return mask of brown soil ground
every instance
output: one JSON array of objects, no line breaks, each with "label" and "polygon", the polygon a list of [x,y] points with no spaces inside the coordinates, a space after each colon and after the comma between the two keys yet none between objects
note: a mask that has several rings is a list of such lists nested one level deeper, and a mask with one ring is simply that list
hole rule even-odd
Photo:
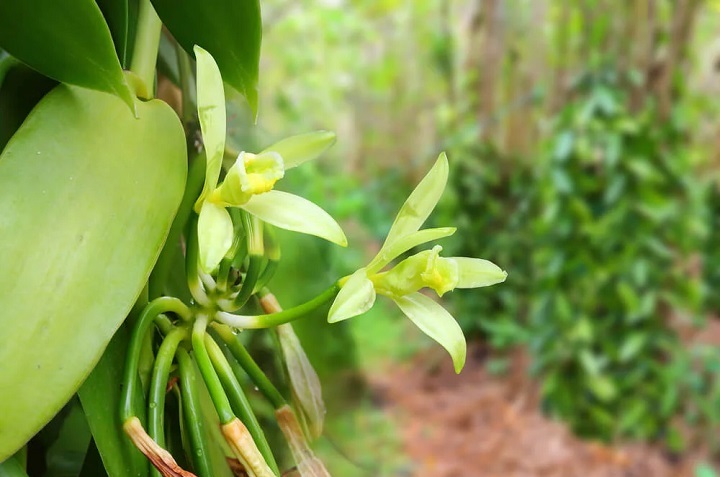
[{"label": "brown soil ground", "polygon": [[537,384],[527,377],[527,360],[521,352],[512,353],[510,370],[497,377],[486,371],[487,355],[480,346],[471,346],[466,367],[460,376],[454,374],[449,360],[442,350],[434,350],[405,365],[369,379],[377,399],[402,432],[403,446],[413,462],[413,477],[691,477],[699,455],[687,455],[680,459],[673,458],[657,446],[630,444],[611,447],[580,440],[572,435],[563,424],[548,419],[539,410]]}]

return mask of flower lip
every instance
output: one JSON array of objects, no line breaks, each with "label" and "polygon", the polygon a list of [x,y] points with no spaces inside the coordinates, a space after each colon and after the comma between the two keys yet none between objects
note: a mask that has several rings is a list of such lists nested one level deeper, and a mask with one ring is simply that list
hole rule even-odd
[{"label": "flower lip", "polygon": [[433,249],[420,252],[404,260],[388,271],[376,274],[370,277],[378,293],[393,298],[401,297],[418,291],[423,288],[431,288],[440,296],[457,287],[459,281],[458,264],[451,258],[440,257],[441,246],[437,245]]}]

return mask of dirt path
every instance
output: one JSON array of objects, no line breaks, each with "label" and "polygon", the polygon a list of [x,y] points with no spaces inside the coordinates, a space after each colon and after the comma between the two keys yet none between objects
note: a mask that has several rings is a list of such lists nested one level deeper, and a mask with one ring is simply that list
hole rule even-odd
[{"label": "dirt path", "polygon": [[673,462],[660,448],[641,445],[627,445],[611,447],[581,441],[570,434],[564,426],[543,416],[538,409],[537,386],[526,377],[526,361],[520,353],[514,354],[510,370],[498,377],[486,372],[486,356],[478,346],[470,348],[467,366],[459,377],[454,374],[450,361],[441,349],[422,356],[405,366],[369,379],[379,402],[401,430],[405,450],[414,462],[413,477],[692,477],[694,464],[692,457]]}]

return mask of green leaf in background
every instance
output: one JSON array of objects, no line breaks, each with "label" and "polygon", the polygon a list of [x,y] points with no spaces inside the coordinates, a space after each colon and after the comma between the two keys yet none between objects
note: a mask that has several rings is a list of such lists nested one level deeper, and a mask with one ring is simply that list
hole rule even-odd
[{"label": "green leaf in background", "polygon": [[[57,85],[57,82],[42,75],[20,63],[8,56],[0,60],[1,64],[5,61],[14,63],[7,68],[4,75],[0,72],[0,122],[0,152],[4,148],[10,138],[20,126],[30,111],[44,95]],[[4,68],[0,63],[0,71]]]},{"label": "green leaf in background", "polygon": [[87,422],[78,401],[74,399],[69,407],[69,412],[62,422],[57,438],[47,450],[46,457],[47,470],[44,477],[72,477],[78,475],[82,467],[90,443],[91,437]]},{"label": "green leaf in background", "polygon": [[168,105],[160,100],[138,103],[138,120],[117,96],[60,84],[37,105],[0,155],[0,308],[0,362],[14,365],[0,367],[0,395],[6,396],[0,416],[0,462],[17,450],[61,408],[78,388],[100,358],[106,345],[127,315],[143,287],[163,245],[183,193],[187,167],[184,131],[177,117]]},{"label": "green leaf in background", "polygon": [[128,48],[128,33],[129,9],[127,0],[95,0],[105,19],[110,30],[117,54],[119,58],[121,65],[125,67],[129,66],[130,54]]},{"label": "green leaf in background", "polygon": [[[128,347],[130,334],[126,325],[118,330],[109,344],[100,360],[79,390],[78,394],[95,442],[107,472],[114,477],[132,477],[148,475],[148,462],[142,454],[132,443],[123,431],[119,413],[126,351]],[[137,387],[136,398],[138,402],[137,409],[144,409],[142,393]]]},{"label": "green leaf in background", "polygon": [[0,47],[35,70],[58,81],[118,95],[129,105],[133,104],[132,93],[127,85],[115,50],[110,32],[96,3],[91,0],[77,0],[70,2],[60,2],[53,0],[0,1]]},{"label": "green leaf in background", "polygon": [[183,48],[193,56],[193,45],[199,45],[210,53],[216,61],[225,81],[245,96],[254,114],[257,115],[258,101],[258,93],[257,89],[260,49],[262,34],[259,0],[152,0],[153,5],[163,22]]},{"label": "green leaf in background", "polygon": [[82,468],[78,477],[108,477],[108,474],[105,468],[94,440],[91,440]]},{"label": "green leaf in background", "polygon": [[15,457],[8,458],[4,461],[0,461],[0,477],[27,477],[27,474],[20,463],[19,463]]},{"label": "green leaf in background", "polygon": [[711,466],[705,463],[701,463],[696,466],[694,470],[694,477],[717,477],[718,474],[715,471]]}]

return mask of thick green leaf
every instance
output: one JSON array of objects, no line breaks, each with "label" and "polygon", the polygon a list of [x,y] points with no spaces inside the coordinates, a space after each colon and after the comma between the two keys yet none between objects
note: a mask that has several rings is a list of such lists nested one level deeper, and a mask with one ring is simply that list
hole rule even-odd
[{"label": "thick green leaf", "polygon": [[258,94],[257,89],[260,50],[262,31],[259,0],[152,0],[153,6],[164,23],[176,39],[189,54],[194,55],[193,49],[194,45],[199,45],[210,53],[217,62],[224,80],[245,96],[254,113],[257,113]]},{"label": "thick green leaf", "polygon": [[[148,462],[142,454],[132,443],[123,431],[119,414],[125,358],[130,336],[126,323],[117,332],[109,344],[100,360],[78,391],[78,394],[96,445],[108,474],[114,477],[137,477],[147,475],[149,471]],[[136,387],[137,409],[144,409],[142,391]]]},{"label": "thick green leaf", "polygon": [[0,156],[0,310],[0,395],[6,396],[0,416],[0,461],[15,452],[63,406],[91,371],[141,291],[161,249],[182,196],[187,167],[183,128],[170,106],[160,101],[138,103],[138,120],[117,96],[61,85],[46,96],[31,113]]},{"label": "thick green leaf", "polygon": [[0,47],[29,66],[43,74],[58,81],[118,95],[128,104],[132,106],[132,95],[127,85],[115,50],[110,32],[98,6],[93,0],[75,0],[69,3],[51,0],[0,1]]}]

